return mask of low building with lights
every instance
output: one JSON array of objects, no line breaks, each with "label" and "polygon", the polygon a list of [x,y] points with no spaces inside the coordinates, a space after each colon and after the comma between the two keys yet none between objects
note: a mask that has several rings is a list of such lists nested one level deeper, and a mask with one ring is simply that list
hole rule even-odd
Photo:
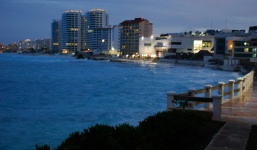
[{"label": "low building with lights", "polygon": [[139,46],[139,52],[140,56],[157,57],[158,57],[162,58],[166,56],[179,55],[185,53],[190,53],[194,54],[200,52],[198,51],[205,50],[211,52],[213,51],[214,43],[214,37],[211,35],[203,35],[205,34],[197,35],[178,34],[174,33],[175,34],[161,34],[160,37],[147,37],[149,38],[143,37],[139,38],[140,43]]},{"label": "low building with lights", "polygon": [[193,53],[193,54],[197,53],[201,50],[213,51],[214,43],[214,37],[211,35],[206,35],[202,34],[196,35],[186,35],[170,34],[171,37],[170,42],[168,53],[176,54],[183,53]]},{"label": "low building with lights", "polygon": [[50,51],[51,50],[52,40],[50,39],[37,39],[36,42],[36,50],[39,51]]},{"label": "low building with lights", "polygon": [[170,36],[161,35],[160,37],[150,36],[152,37],[140,37],[139,40],[139,56],[142,57],[157,57],[162,58],[168,52],[170,40]]},{"label": "low building with lights", "polygon": [[245,30],[227,30],[223,31],[223,30],[219,33],[215,35],[215,53],[216,55],[229,56],[233,59],[239,59],[237,60],[256,58],[257,44],[257,26],[251,26],[253,27],[249,27],[249,32],[247,33],[246,34]]},{"label": "low building with lights", "polygon": [[243,59],[247,58],[252,59],[257,59],[257,36],[255,37],[246,37],[238,38],[233,40],[233,53],[232,53],[234,58],[237,59]]},{"label": "low building with lights", "polygon": [[242,37],[249,36],[249,34],[244,32],[246,31],[244,30],[231,30],[225,29],[227,30],[221,30],[219,33],[215,34],[214,39],[214,53],[216,56],[219,55],[228,55],[232,56],[232,52],[233,46],[232,48],[233,43],[233,39],[234,39],[238,37]]},{"label": "low building with lights", "polygon": [[18,41],[18,51],[21,52],[27,51],[30,50],[35,50],[36,48],[36,42],[34,41],[29,40],[31,39],[27,39],[23,41]]}]

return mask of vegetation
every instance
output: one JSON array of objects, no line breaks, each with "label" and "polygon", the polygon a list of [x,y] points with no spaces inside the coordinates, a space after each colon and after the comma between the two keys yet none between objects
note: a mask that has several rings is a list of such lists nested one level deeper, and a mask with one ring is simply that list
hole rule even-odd
[{"label": "vegetation", "polygon": [[[139,125],[135,127],[127,124],[123,124],[115,127],[106,125],[100,125],[98,124],[87,129],[82,132],[74,132],[64,141],[55,150],[79,150],[83,149],[90,150],[156,150],[169,150],[204,149],[208,145],[215,133],[217,133],[224,124],[224,122],[211,121],[212,116],[212,112],[207,112],[187,110],[174,110],[171,112],[160,112],[155,115],[147,117],[146,119],[139,123]],[[43,146],[36,146],[36,150],[50,150],[50,148],[47,144]]]}]

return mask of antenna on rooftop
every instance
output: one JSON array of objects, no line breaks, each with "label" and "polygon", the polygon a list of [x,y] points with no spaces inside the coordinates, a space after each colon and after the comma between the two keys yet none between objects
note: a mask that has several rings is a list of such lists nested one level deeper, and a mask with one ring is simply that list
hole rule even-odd
[{"label": "antenna on rooftop", "polygon": [[225,21],[225,29],[227,29],[227,18]]}]

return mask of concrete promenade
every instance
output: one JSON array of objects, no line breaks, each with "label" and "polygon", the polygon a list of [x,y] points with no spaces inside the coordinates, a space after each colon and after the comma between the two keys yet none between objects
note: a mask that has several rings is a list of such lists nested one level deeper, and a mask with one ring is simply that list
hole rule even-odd
[{"label": "concrete promenade", "polygon": [[235,99],[222,104],[222,120],[228,123],[225,124],[225,125],[218,133],[213,139],[207,147],[206,150],[245,150],[249,135],[251,129],[251,125],[257,125],[257,82],[254,82],[254,86],[242,97],[235,98]]},{"label": "concrete promenade", "polygon": [[257,82],[254,82],[254,86],[247,91],[242,97],[238,97],[233,100],[227,102],[223,104],[222,105],[222,120],[229,122],[249,123],[250,124],[257,124]]}]

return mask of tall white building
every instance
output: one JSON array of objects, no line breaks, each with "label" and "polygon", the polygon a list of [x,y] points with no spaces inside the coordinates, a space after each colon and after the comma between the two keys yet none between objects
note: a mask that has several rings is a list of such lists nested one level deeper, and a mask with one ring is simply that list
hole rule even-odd
[{"label": "tall white building", "polygon": [[80,10],[68,10],[64,12],[62,16],[62,20],[61,47],[63,52],[73,52],[80,51],[83,49],[85,49],[85,20],[84,16],[81,15],[82,11]]},{"label": "tall white building", "polygon": [[102,9],[91,9],[93,10],[89,10],[85,15],[86,21],[86,48],[99,52],[106,51],[111,49],[111,29],[112,29],[109,25],[108,27],[109,21],[109,17],[106,10]]}]

